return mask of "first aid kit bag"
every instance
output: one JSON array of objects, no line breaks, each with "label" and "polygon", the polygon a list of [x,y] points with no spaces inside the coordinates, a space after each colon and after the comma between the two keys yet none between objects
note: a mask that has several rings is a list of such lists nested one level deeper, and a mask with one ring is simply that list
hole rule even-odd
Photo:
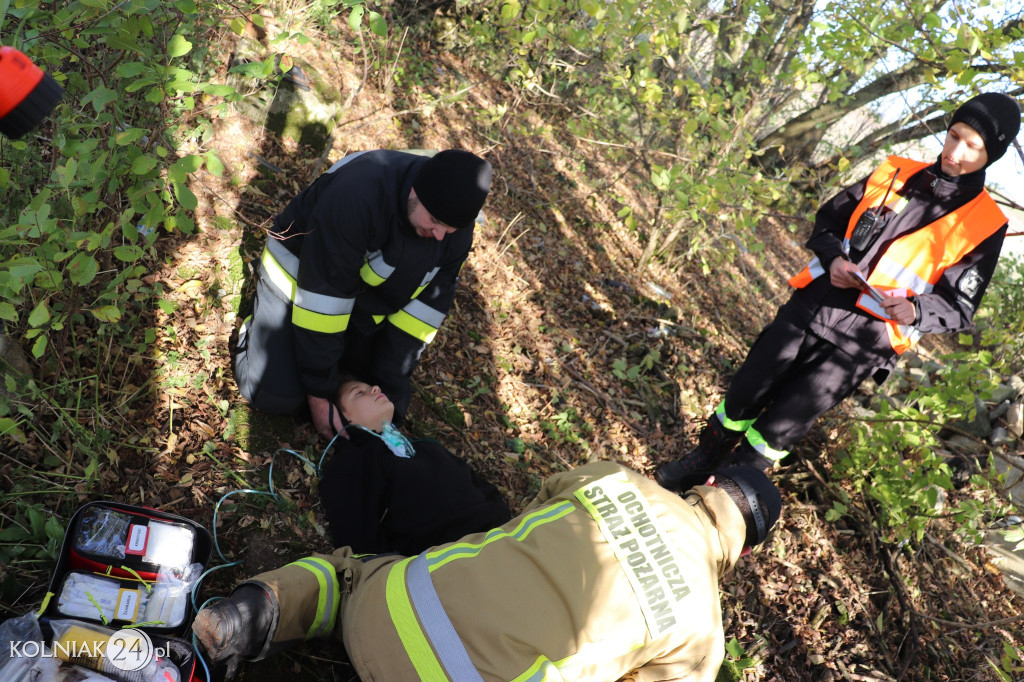
[{"label": "first aid kit bag", "polygon": [[192,615],[190,592],[206,568],[212,552],[212,536],[201,524],[186,518],[157,510],[107,501],[87,503],[77,511],[69,523],[49,590],[53,595],[44,614],[48,617],[86,619],[105,625],[145,627],[148,631],[167,634],[182,634],[187,631]]}]

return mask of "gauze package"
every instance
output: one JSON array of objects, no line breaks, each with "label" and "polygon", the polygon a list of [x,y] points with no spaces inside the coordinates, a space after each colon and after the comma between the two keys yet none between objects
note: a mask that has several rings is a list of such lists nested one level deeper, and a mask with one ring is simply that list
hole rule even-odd
[{"label": "gauze package", "polygon": [[117,621],[138,622],[145,612],[149,594],[142,583],[126,586],[119,580],[82,572],[73,571],[67,574],[62,584],[58,597],[57,609],[60,615],[108,622]]}]

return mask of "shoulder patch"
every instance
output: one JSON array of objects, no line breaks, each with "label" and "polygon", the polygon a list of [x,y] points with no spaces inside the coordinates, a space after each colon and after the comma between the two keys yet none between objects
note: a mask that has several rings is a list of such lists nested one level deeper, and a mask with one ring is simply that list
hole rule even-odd
[{"label": "shoulder patch", "polygon": [[957,290],[964,296],[973,301],[975,300],[982,284],[982,278],[975,267],[971,267],[963,273],[957,282]]}]

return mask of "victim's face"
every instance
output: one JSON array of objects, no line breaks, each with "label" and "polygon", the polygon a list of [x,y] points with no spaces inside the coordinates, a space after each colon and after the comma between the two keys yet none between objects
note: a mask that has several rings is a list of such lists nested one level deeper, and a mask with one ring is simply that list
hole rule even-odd
[{"label": "victim's face", "polygon": [[342,415],[350,422],[378,432],[382,430],[384,422],[392,421],[394,414],[394,406],[378,386],[372,386],[362,381],[350,381],[343,384],[339,391],[339,405]]}]

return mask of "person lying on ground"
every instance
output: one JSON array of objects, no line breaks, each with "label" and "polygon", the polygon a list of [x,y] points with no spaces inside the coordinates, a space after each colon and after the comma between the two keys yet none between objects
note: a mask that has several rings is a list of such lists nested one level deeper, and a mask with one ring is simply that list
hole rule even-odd
[{"label": "person lying on ground", "polygon": [[259,660],[306,639],[333,637],[342,641],[358,676],[364,680],[622,680],[714,680],[725,655],[718,582],[750,548],[763,542],[781,513],[781,494],[763,472],[749,466],[724,470],[684,494],[677,494],[614,462],[596,462],[550,477],[524,512],[500,527],[408,557],[397,555],[358,557],[348,548],[306,558],[243,582],[231,595],[201,610],[192,627],[203,650],[232,676],[241,660]]},{"label": "person lying on ground", "polygon": [[394,405],[378,386],[369,384],[350,375],[343,375],[336,399],[347,439],[339,438],[334,441],[333,452],[325,464],[319,488],[335,547],[350,546],[358,554],[394,552],[413,555],[433,545],[456,540],[466,534],[490,529],[510,520],[510,511],[497,488],[477,475],[466,462],[458,458],[436,441],[424,439],[411,441],[392,424]]}]

